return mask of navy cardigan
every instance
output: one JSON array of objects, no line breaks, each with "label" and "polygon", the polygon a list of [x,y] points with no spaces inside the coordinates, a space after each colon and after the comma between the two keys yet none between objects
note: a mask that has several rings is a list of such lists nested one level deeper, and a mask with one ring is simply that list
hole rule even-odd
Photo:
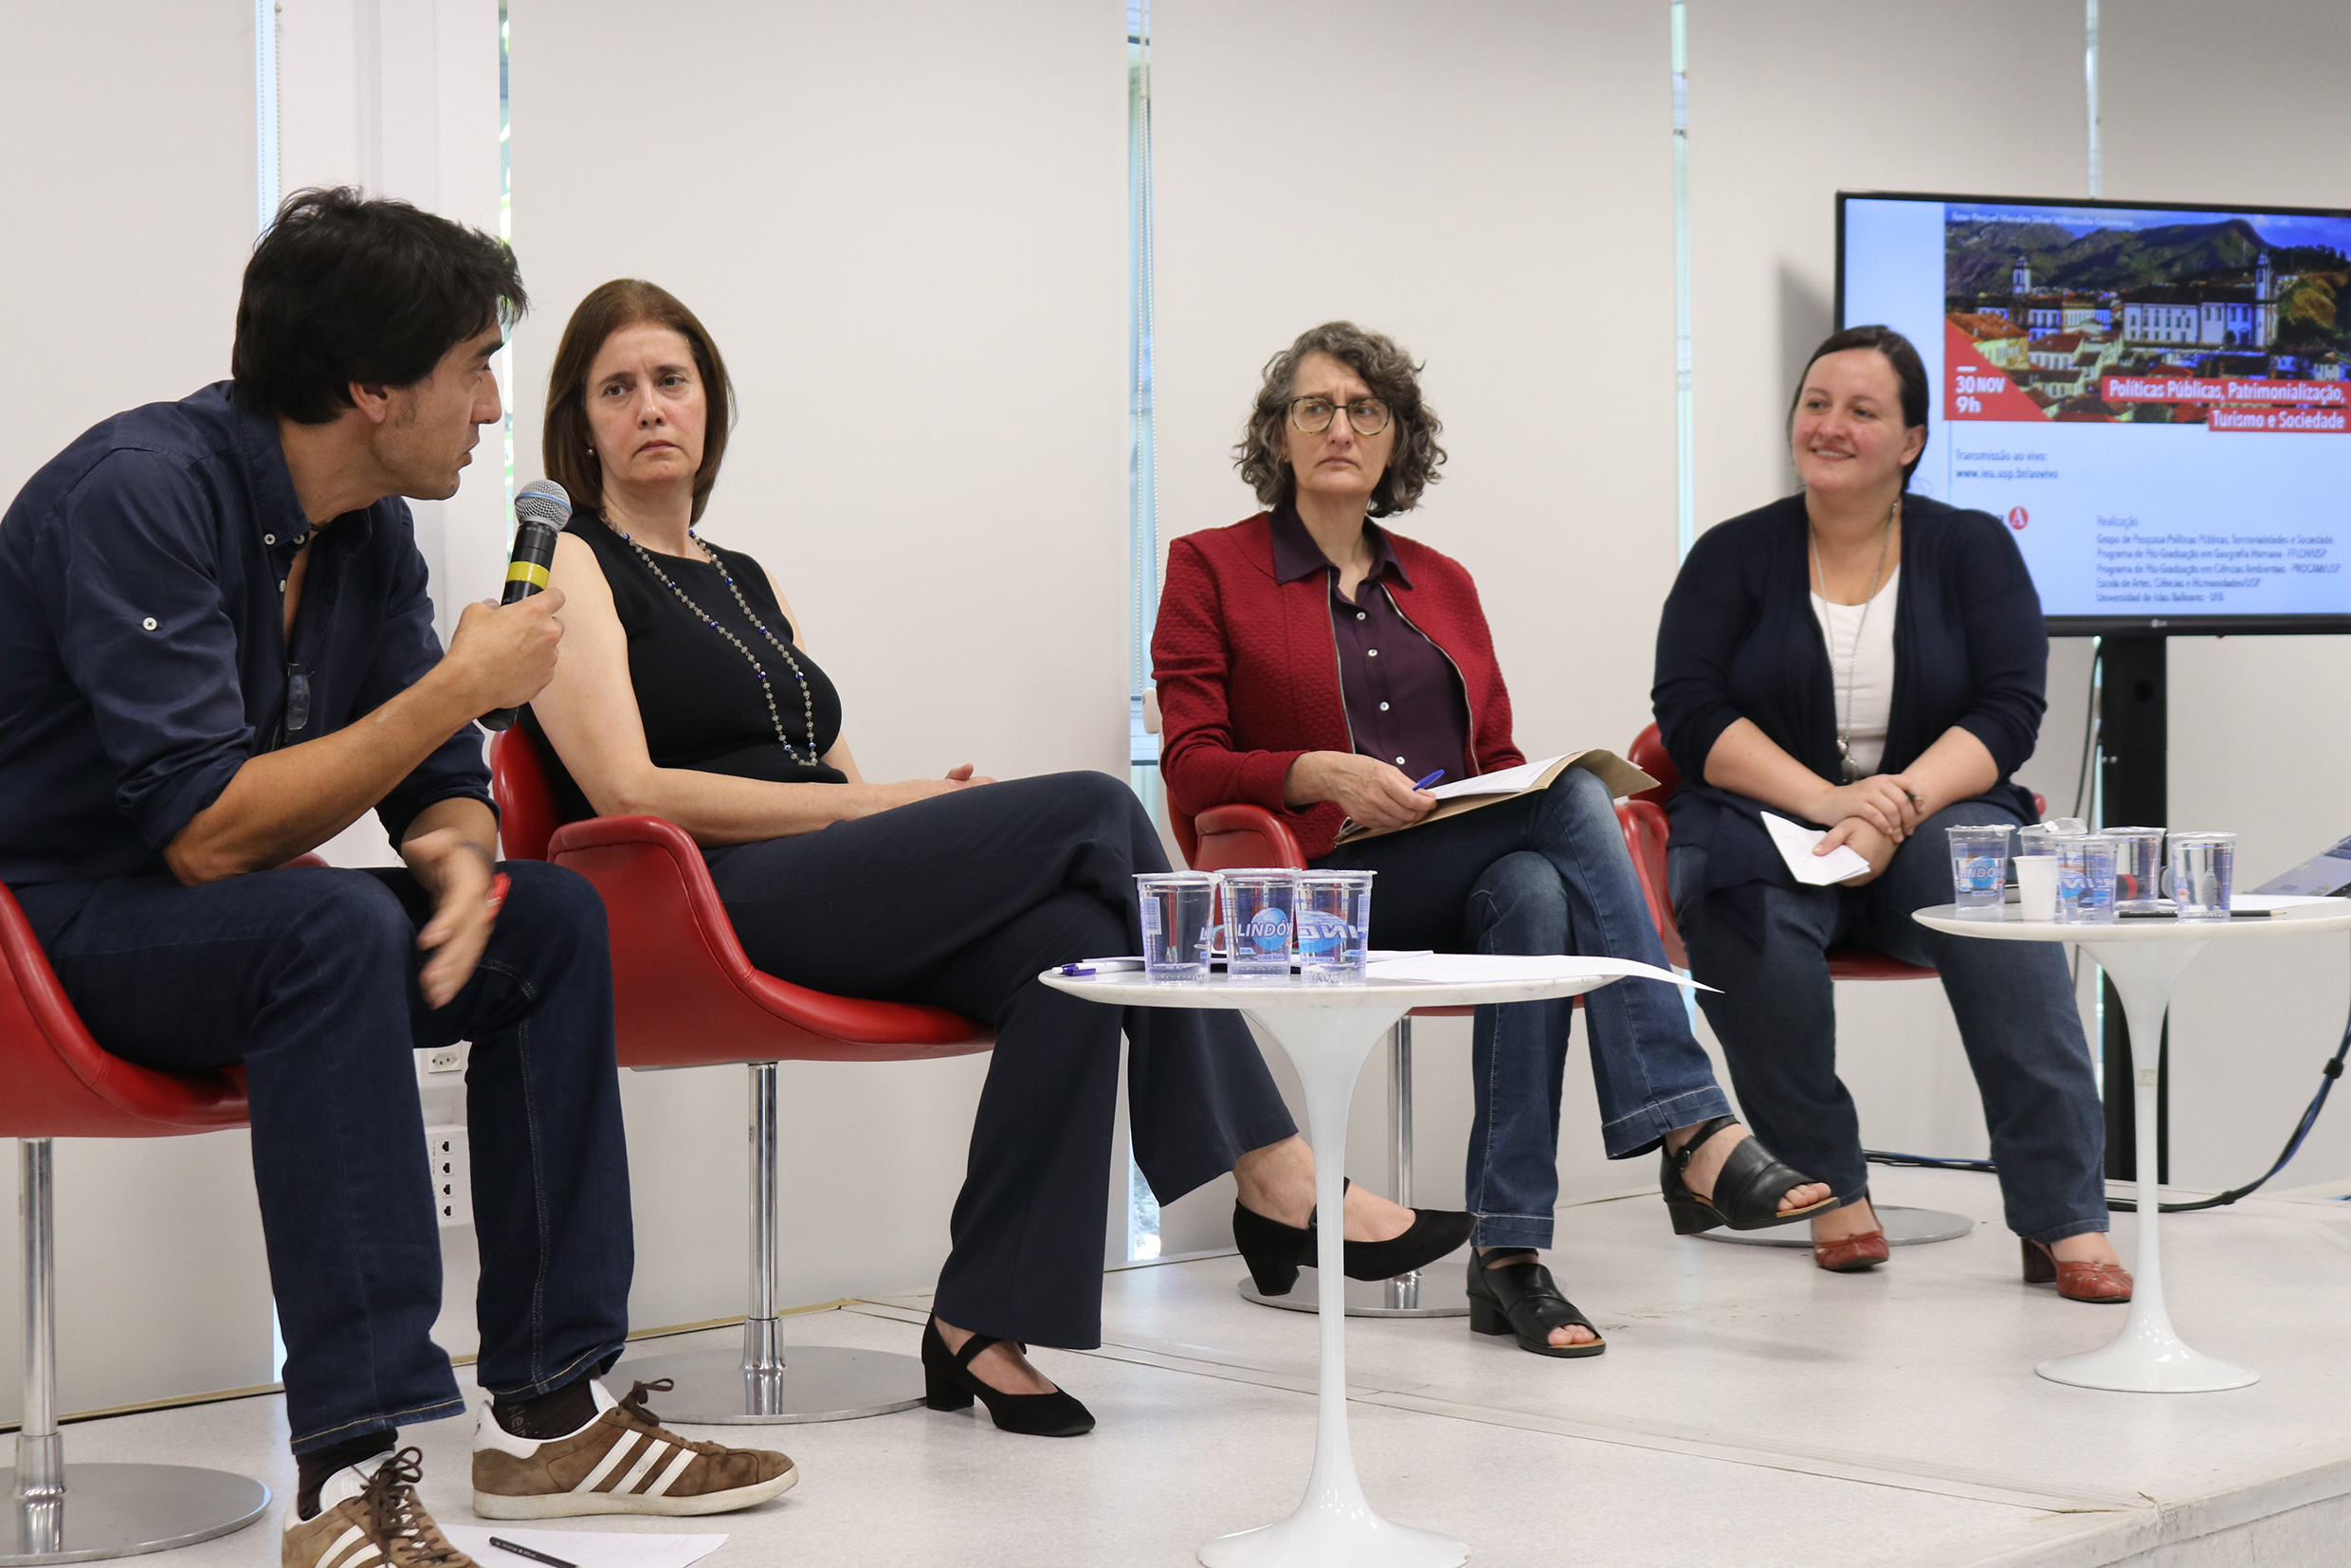
[{"label": "navy cardigan", "polygon": [[[1668,802],[1672,845],[1699,845],[1709,850],[1704,892],[1730,895],[1724,914],[1752,933],[1759,933],[1760,884],[1795,885],[1758,818],[1762,803],[1704,783],[1705,759],[1722,733],[1742,716],[1823,779],[1841,783],[1833,679],[1820,627],[1810,604],[1809,521],[1800,493],[1720,524],[1697,540],[1662,611],[1655,665],[1653,713],[1682,780]],[[2041,606],[2018,548],[1997,519],[1913,495],[1904,501],[1904,538],[1895,621],[1895,677],[1882,772],[1900,773],[1954,725],[1975,734],[1998,765],[1998,783],[1976,799],[2035,818],[2031,793],[2009,780],[2033,751],[2043,712],[2048,643]]]}]

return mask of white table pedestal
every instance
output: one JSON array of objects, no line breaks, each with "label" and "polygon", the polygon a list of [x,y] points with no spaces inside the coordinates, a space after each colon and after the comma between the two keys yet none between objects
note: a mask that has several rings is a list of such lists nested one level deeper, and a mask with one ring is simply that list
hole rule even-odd
[{"label": "white table pedestal", "polygon": [[1238,1011],[1284,1049],[1297,1071],[1307,1103],[1305,1140],[1316,1149],[1318,1334],[1317,1448],[1304,1496],[1293,1513],[1276,1522],[1215,1538],[1198,1547],[1197,1559],[1210,1568],[1453,1568],[1469,1558],[1468,1543],[1448,1535],[1389,1522],[1372,1508],[1359,1484],[1349,1439],[1345,1363],[1343,1167],[1350,1107],[1358,1077],[1373,1048],[1411,1008],[1513,1003],[1577,994],[1613,982],[1617,976],[1588,974],[1434,983],[1374,980],[1361,984],[1233,984],[1220,976],[1195,984],[1152,984],[1137,974],[1071,978],[1048,970],[1039,979],[1051,987],[1108,1005]]},{"label": "white table pedestal", "polygon": [[2257,1372],[2197,1352],[2182,1341],[2172,1325],[2165,1304],[2160,1245],[2158,1167],[2158,1048],[2175,980],[2210,944],[2203,940],[2183,939],[2160,942],[2082,942],[2084,949],[2111,977],[2124,1008],[2134,1065],[2134,1106],[2138,1176],[2138,1241],[2133,1265],[2133,1294],[2123,1330],[2104,1348],[2043,1361],[2035,1369],[2045,1378],[2070,1385],[2117,1391],[2161,1393],[2211,1392],[2247,1386],[2258,1380]]},{"label": "white table pedestal", "polygon": [[1400,1005],[1393,1012],[1365,1010],[1245,1010],[1245,1015],[1281,1045],[1298,1073],[1307,1103],[1307,1141],[1343,1156],[1316,1160],[1320,1361],[1315,1459],[1303,1499],[1293,1513],[1277,1522],[1212,1539],[1197,1550],[1205,1568],[1453,1568],[1468,1559],[1468,1543],[1447,1535],[1389,1522],[1374,1511],[1361,1489],[1351,1451],[1344,1367],[1346,1321],[1343,1267],[1342,1174],[1345,1135],[1356,1081],[1368,1055],[1406,1010]]},{"label": "white table pedestal", "polygon": [[2210,1392],[2243,1387],[2258,1380],[2258,1372],[2198,1353],[2183,1342],[2168,1319],[2160,1251],[2158,1163],[2159,1045],[2177,977],[2213,942],[2272,939],[2351,930],[2351,914],[2318,905],[2283,917],[2204,922],[2157,919],[2090,925],[2022,921],[2011,905],[1996,920],[1961,919],[1952,905],[1914,911],[1917,922],[1954,936],[1998,940],[2077,942],[2111,977],[2124,1009],[2134,1066],[2134,1102],[2138,1176],[2138,1244],[2132,1265],[2133,1295],[2121,1334],[2103,1348],[2043,1361],[2035,1370],[2045,1378],[2069,1385],[2123,1392],[2162,1393]]}]

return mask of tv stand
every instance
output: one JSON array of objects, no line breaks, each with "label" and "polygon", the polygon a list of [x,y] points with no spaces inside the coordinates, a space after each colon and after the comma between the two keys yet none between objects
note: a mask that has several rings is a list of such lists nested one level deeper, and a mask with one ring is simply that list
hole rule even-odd
[{"label": "tv stand", "polygon": [[[2168,819],[2167,634],[2162,630],[2106,633],[2100,646],[2099,797],[2094,826],[2172,826]],[[2137,1178],[2132,1056],[2123,1007],[2111,978],[2103,978],[2102,1053],[2106,1126],[2106,1176],[2112,1180]],[[2156,1180],[2168,1181],[2168,1027],[2153,1051],[2158,1064]]]}]

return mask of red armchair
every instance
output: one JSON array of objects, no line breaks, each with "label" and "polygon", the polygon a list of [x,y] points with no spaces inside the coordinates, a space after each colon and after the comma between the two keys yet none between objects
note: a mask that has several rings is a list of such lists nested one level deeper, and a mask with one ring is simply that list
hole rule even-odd
[{"label": "red armchair", "polygon": [[141,1067],[105,1052],[84,1029],[13,896],[0,886],[0,1136],[19,1139],[23,1268],[27,1312],[22,1416],[13,1471],[0,1472],[8,1502],[0,1507],[0,1562],[80,1560],[152,1552],[227,1535],[263,1517],[271,1494],[260,1482],[213,1469],[151,1465],[65,1465],[57,1418],[53,1138],[171,1137],[244,1126],[246,1107],[242,1071],[182,1076]]},{"label": "red armchair", "polygon": [[550,860],[584,876],[604,899],[611,930],[618,1054],[621,1065],[638,1069],[742,1063],[751,1071],[751,1297],[741,1358],[715,1351],[628,1359],[626,1371],[641,1379],[674,1378],[677,1387],[663,1402],[665,1415],[682,1423],[765,1423],[843,1419],[909,1408],[923,1396],[920,1363],[911,1357],[824,1347],[780,1345],[775,1306],[777,1063],[789,1060],[888,1061],[968,1054],[991,1048],[993,1035],[981,1026],[940,1008],[840,997],[792,984],[755,969],[742,950],[696,844],[677,826],[652,816],[597,818],[558,826],[542,758],[525,732],[509,728],[492,740],[491,761],[504,849],[512,857]]}]

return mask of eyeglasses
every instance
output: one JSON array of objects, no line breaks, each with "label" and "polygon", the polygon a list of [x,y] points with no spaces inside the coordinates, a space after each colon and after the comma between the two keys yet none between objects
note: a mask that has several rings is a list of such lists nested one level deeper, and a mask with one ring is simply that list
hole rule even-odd
[{"label": "eyeglasses", "polygon": [[[1310,396],[1294,399],[1289,406],[1290,422],[1303,433],[1321,433],[1329,429],[1340,406],[1326,398]],[[1364,398],[1344,406],[1349,424],[1357,434],[1367,437],[1378,434],[1388,427],[1392,412],[1385,402],[1376,398]]]}]

